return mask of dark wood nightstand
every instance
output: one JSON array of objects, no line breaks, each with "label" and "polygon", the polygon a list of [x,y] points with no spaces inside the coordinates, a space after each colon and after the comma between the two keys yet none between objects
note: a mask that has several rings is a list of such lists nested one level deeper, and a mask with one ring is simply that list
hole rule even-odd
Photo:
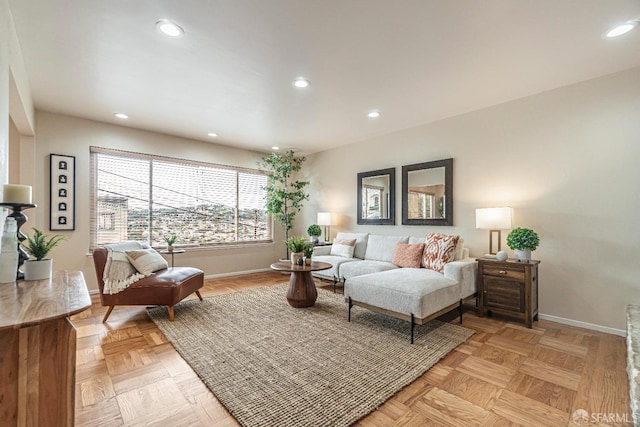
[{"label": "dark wood nightstand", "polygon": [[485,316],[487,312],[491,312],[516,317],[523,320],[528,328],[532,327],[533,320],[538,320],[538,265],[540,261],[532,260],[524,262],[513,259],[502,261],[484,258],[478,258],[478,274],[477,283],[479,299],[478,308],[481,316]]}]

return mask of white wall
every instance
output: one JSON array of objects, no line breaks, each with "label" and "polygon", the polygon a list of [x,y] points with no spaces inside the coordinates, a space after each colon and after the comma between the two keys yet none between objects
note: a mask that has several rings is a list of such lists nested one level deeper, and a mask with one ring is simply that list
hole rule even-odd
[{"label": "white wall", "polygon": [[[90,207],[89,202],[90,146],[94,146],[167,156],[257,169],[257,164],[262,154],[198,141],[191,140],[46,112],[36,111],[36,141],[35,159],[36,183],[33,190],[35,201],[38,205],[35,226],[48,231],[49,193],[49,153],[76,156],[76,230],[72,232],[55,232],[67,236],[68,240],[53,251],[54,269],[82,270],[90,290],[98,289],[92,259],[86,255],[89,249],[89,221]],[[218,275],[267,269],[272,262],[285,252],[282,244],[192,251],[174,257],[176,265],[190,265],[204,270],[206,275]],[[276,233],[275,242],[279,242],[284,238]],[[275,231],[279,234],[281,228],[275,224]],[[29,223],[23,228],[30,232]]]},{"label": "white wall", "polygon": [[[341,224],[332,228],[332,236],[339,230],[364,231],[380,234],[424,235],[429,231],[461,234],[474,257],[488,252],[488,230],[475,230],[475,209],[480,207],[513,206],[515,226],[531,227],[541,236],[541,244],[533,257],[540,260],[540,310],[543,314],[624,330],[625,306],[632,302],[640,303],[640,264],[637,259],[640,242],[640,228],[637,221],[640,204],[640,67],[448,119],[311,155],[305,165],[305,178],[310,180],[311,199],[297,223],[295,233],[304,234],[308,225],[314,222],[317,211],[330,211],[338,214]],[[396,219],[401,224],[401,166],[454,157],[454,227],[385,226],[356,226],[356,173],[396,166]]]},{"label": "white wall", "polygon": [[[7,0],[0,0],[0,189],[4,183],[8,183],[9,139],[9,75],[10,69],[9,56],[10,34],[10,19],[9,8]],[[4,225],[4,218],[7,212],[3,209],[0,213],[0,225]]]}]

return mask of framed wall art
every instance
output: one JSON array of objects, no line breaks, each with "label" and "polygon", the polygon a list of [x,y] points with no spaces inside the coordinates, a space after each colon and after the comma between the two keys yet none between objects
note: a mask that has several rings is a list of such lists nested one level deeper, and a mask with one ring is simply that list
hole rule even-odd
[{"label": "framed wall art", "polygon": [[55,231],[66,231],[75,230],[75,157],[71,156],[55,154],[50,154],[50,230]]}]

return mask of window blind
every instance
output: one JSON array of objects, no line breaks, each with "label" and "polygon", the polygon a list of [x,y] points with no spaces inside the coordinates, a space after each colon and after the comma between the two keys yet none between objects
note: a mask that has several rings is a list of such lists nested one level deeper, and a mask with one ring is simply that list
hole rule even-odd
[{"label": "window blind", "polygon": [[265,201],[267,174],[261,171],[101,148],[91,146],[91,247],[129,240],[136,240],[146,242],[153,246],[163,246],[163,236],[176,234],[179,239],[175,246],[190,247],[213,245],[272,242],[271,216],[266,213]]}]

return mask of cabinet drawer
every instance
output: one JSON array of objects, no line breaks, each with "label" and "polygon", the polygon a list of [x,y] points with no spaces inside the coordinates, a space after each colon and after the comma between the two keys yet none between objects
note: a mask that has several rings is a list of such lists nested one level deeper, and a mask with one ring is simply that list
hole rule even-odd
[{"label": "cabinet drawer", "polygon": [[483,275],[488,276],[505,278],[509,279],[518,280],[524,281],[525,277],[525,271],[521,268],[515,268],[511,267],[499,266],[485,265],[483,271]]},{"label": "cabinet drawer", "polygon": [[525,302],[524,283],[514,281],[493,279],[486,279],[484,285],[484,303],[487,308],[498,308],[515,312],[524,313],[525,309]]}]

